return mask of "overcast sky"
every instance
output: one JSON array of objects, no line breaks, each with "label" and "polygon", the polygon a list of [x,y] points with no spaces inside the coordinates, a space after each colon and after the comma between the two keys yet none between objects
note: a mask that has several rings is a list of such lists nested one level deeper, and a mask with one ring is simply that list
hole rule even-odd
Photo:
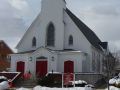
[{"label": "overcast sky", "polygon": [[[110,48],[114,47],[118,47],[116,48],[120,49],[120,0],[66,0],[67,4],[67,8],[68,8],[81,20],[90,28],[93,30],[100,39],[102,41],[108,41],[109,43]],[[16,51],[15,47],[21,38],[32,22],[37,16],[38,14],[41,10],[41,0],[0,0],[0,40],[3,40],[10,46],[12,50],[16,52]]]}]

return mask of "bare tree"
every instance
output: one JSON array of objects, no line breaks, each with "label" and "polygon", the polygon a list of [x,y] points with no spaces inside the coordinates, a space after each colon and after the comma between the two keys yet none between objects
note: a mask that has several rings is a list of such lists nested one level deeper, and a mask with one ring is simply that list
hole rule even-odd
[{"label": "bare tree", "polygon": [[111,53],[109,53],[104,55],[103,56],[102,64],[103,68],[103,71],[101,73],[106,81],[107,82],[108,90],[109,90],[109,79],[112,77],[116,70],[116,63],[117,65],[116,60]]},{"label": "bare tree", "polygon": [[109,79],[114,76],[112,75],[115,75],[115,73],[119,65],[119,62],[120,56],[119,52],[115,52],[113,53],[107,52],[109,53],[105,52],[107,53],[102,54],[101,58],[98,54],[95,61],[93,60],[91,61],[94,61],[95,66],[93,67],[95,67],[94,71],[100,74],[102,74],[102,75],[106,82],[108,87],[108,90],[109,90]]}]

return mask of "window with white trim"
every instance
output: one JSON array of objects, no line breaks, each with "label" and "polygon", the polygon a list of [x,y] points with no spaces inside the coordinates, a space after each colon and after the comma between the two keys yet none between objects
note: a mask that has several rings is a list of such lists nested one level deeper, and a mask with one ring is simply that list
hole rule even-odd
[{"label": "window with white trim", "polygon": [[36,38],[34,37],[32,41],[32,46],[35,47],[36,45]]}]

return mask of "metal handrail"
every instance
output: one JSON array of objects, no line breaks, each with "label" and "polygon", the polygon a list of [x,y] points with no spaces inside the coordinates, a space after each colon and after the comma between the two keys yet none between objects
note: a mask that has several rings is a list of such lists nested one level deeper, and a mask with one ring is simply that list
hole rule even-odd
[{"label": "metal handrail", "polygon": [[23,77],[24,79],[24,74],[19,78],[18,82],[20,87],[20,81],[22,78]]},{"label": "metal handrail", "polygon": [[18,81],[25,75],[23,74],[19,79]]},{"label": "metal handrail", "polygon": [[36,74],[34,78],[34,76],[32,76],[33,78],[32,84],[34,87],[35,79],[34,81],[35,78],[36,77],[40,74],[41,71],[40,70],[37,74],[37,76]]},{"label": "metal handrail", "polygon": [[42,71],[39,71],[36,76],[37,77],[40,73]]}]

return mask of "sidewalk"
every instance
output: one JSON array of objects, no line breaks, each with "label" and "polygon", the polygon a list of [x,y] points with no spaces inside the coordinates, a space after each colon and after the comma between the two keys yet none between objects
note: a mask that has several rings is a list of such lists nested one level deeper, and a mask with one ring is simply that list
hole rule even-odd
[{"label": "sidewalk", "polygon": [[[15,87],[6,89],[4,90],[16,90],[21,88],[19,87]],[[32,88],[28,88],[26,89],[33,90],[33,88]]]},{"label": "sidewalk", "polygon": [[107,88],[107,84],[105,82],[104,84],[94,90],[105,90]]},{"label": "sidewalk", "polygon": [[[94,90],[105,90],[107,88],[107,84],[105,82],[104,84]],[[21,88],[19,87],[15,87],[6,89],[4,90],[16,90]],[[26,89],[33,90],[33,88],[32,88],[28,88]]]}]

